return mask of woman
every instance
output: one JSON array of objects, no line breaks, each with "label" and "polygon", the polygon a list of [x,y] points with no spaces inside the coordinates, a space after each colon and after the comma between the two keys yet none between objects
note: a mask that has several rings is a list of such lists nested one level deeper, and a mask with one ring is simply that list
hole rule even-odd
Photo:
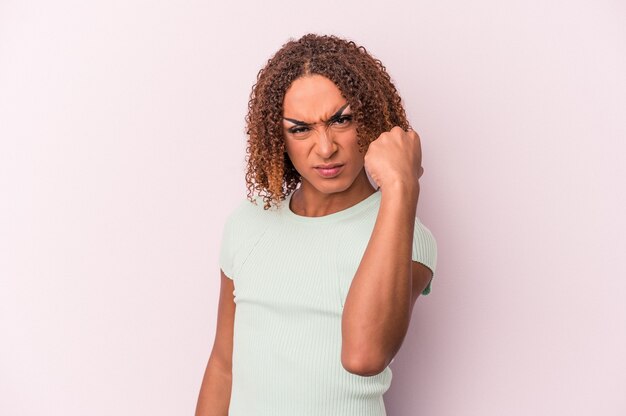
[{"label": "woman", "polygon": [[398,351],[407,332],[414,303],[420,294],[428,294],[436,262],[436,244],[431,232],[415,217],[422,169],[419,137],[409,126],[401,100],[382,63],[353,42],[333,36],[308,35],[285,44],[260,71],[252,91],[246,120],[248,137],[246,178],[248,194],[226,220],[220,253],[221,287],[215,340],[203,380],[195,415],[228,415],[233,416],[386,415],[382,396],[390,385],[392,374],[388,366]]}]

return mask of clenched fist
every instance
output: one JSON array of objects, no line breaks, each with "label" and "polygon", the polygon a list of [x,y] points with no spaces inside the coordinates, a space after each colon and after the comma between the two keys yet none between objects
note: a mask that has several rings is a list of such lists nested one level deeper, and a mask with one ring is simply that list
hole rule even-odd
[{"label": "clenched fist", "polygon": [[405,131],[396,125],[390,131],[382,133],[377,139],[370,143],[364,158],[364,165],[367,172],[384,193],[385,186],[398,183],[417,188],[419,187],[419,179],[423,173],[421,162],[422,158],[420,138],[416,132],[412,130]]}]

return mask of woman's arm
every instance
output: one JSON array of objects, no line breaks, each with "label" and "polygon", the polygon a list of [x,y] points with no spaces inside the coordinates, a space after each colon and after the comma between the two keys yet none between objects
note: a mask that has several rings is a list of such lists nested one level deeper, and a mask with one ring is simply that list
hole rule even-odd
[{"label": "woman's arm", "polygon": [[196,407],[195,416],[227,416],[230,402],[232,382],[233,327],[236,306],[233,299],[234,282],[221,272],[221,283],[216,332],[212,351],[203,378]]},{"label": "woman's arm", "polygon": [[365,157],[365,166],[373,179],[380,186],[382,194],[378,215],[368,244],[350,287],[344,306],[342,320],[342,342],[341,361],[346,371],[365,376],[378,374],[389,364],[399,349],[408,329],[414,301],[427,284],[430,277],[430,269],[412,261],[412,248],[416,211],[420,191],[419,180],[423,172],[421,165],[421,149],[419,136],[413,131],[405,131],[398,127],[394,127],[371,143]]},{"label": "woman's arm", "polygon": [[408,330],[413,303],[417,297],[413,294],[427,285],[429,269],[421,265],[415,267],[419,271],[419,266],[423,269],[417,277],[425,283],[413,289],[413,277],[412,246],[416,209],[419,190],[400,184],[385,189],[381,196],[381,203],[373,232],[352,282],[345,302],[342,320],[342,363],[346,370],[359,375],[374,375],[380,373],[397,353]]}]

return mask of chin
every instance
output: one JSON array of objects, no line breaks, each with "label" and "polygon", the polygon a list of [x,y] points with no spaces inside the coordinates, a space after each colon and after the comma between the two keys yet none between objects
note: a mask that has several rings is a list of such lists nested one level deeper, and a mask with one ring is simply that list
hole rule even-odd
[{"label": "chin", "polygon": [[306,176],[300,173],[302,183],[300,186],[304,185],[308,188],[314,188],[319,192],[325,194],[330,194],[343,192],[349,189],[359,177],[359,172],[353,172],[350,170],[343,170],[340,174],[333,178],[324,179],[311,167],[312,171],[302,170],[308,174]]},{"label": "chin", "polygon": [[317,181],[313,182],[309,181],[309,185],[317,190],[322,193],[327,194],[337,193],[345,191],[351,187],[352,183],[348,183],[344,180],[333,179],[335,180]]}]

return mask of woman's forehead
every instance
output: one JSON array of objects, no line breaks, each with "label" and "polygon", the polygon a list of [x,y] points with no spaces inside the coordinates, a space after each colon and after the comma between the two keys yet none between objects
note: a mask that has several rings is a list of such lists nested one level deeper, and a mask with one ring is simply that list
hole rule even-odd
[{"label": "woman's forehead", "polygon": [[283,116],[311,123],[326,120],[336,113],[339,109],[347,103],[340,90],[332,81],[325,77],[318,75],[313,75],[299,78],[292,83],[285,95],[283,102]]}]

